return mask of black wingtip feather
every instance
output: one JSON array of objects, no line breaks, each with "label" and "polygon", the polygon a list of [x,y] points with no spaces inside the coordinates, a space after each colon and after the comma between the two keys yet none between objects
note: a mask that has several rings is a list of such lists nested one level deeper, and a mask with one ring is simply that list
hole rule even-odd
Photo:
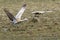
[{"label": "black wingtip feather", "polygon": [[24,4],[23,7],[26,7],[26,4]]}]

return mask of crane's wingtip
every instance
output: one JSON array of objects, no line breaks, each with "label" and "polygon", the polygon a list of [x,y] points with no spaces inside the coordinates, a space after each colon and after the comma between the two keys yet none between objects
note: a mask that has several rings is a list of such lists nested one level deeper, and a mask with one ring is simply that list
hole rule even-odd
[{"label": "crane's wingtip", "polygon": [[26,7],[26,3],[22,5],[24,6],[22,7]]},{"label": "crane's wingtip", "polygon": [[3,10],[7,13],[9,10],[7,8],[3,8]]},{"label": "crane's wingtip", "polygon": [[9,10],[7,8],[3,8],[4,12],[5,11]]},{"label": "crane's wingtip", "polygon": [[7,10],[6,6],[5,8],[4,6],[3,10]]},{"label": "crane's wingtip", "polygon": [[7,8],[3,8],[4,12],[6,9]]}]

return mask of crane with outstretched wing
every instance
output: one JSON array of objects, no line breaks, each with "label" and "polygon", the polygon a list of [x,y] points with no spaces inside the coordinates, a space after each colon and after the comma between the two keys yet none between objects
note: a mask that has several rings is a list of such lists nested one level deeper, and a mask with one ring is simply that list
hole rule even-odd
[{"label": "crane with outstretched wing", "polygon": [[12,22],[13,23],[15,24],[21,21],[29,20],[26,18],[22,20],[21,19],[22,15],[26,9],[26,4],[24,4],[15,17],[14,15],[13,17],[12,13],[10,13],[5,7],[4,10],[8,17]]}]

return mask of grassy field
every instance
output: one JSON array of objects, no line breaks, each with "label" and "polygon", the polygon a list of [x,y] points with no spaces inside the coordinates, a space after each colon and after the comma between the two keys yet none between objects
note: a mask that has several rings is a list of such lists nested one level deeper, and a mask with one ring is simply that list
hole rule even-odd
[{"label": "grassy field", "polygon": [[[0,40],[60,40],[60,0],[0,0]],[[25,2],[27,4],[27,8],[25,12],[22,17],[22,19],[26,17],[30,20],[23,22],[22,22],[18,24],[14,25],[11,23],[10,22],[10,21],[3,10],[3,8],[8,8],[13,15],[16,15],[18,11],[19,11],[21,7]],[[33,18],[33,14],[30,12],[35,11],[38,10],[38,11],[41,10],[39,11],[46,10],[53,10],[53,12],[39,15],[38,20],[39,18],[39,23],[38,21],[34,22]]]}]

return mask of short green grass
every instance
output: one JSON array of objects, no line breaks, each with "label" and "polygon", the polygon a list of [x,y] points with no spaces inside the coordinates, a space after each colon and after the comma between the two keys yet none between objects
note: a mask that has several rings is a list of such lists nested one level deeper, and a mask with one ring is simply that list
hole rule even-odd
[{"label": "short green grass", "polygon": [[[0,0],[0,40],[60,40],[60,0]],[[13,15],[17,15],[15,14],[20,10],[21,6],[25,3],[27,4],[27,8],[24,14],[23,13],[22,19],[26,17],[30,20],[23,22],[22,22],[18,24],[14,25],[11,23],[10,22],[10,21],[3,10],[3,8],[8,8]],[[53,12],[39,15],[38,20],[39,18],[39,23],[38,21],[34,22],[33,18],[33,14],[30,12],[35,11],[38,10],[38,11],[41,10],[53,10]],[[6,31],[4,30],[7,29]]]}]

